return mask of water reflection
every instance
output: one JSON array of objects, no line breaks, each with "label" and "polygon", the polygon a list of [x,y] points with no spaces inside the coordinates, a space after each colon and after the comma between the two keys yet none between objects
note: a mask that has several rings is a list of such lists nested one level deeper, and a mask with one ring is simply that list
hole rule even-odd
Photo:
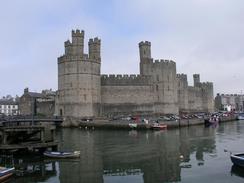
[{"label": "water reflection", "polygon": [[27,156],[24,155],[20,157],[11,155],[2,155],[0,158],[0,162],[1,166],[4,166],[9,167],[14,166],[16,171],[15,172],[15,181],[13,181],[18,183],[33,182],[46,182],[48,179],[57,175],[58,164],[55,163],[57,162],[44,160],[41,156],[35,156],[31,155]]},{"label": "water reflection", "polygon": [[232,175],[244,178],[244,168],[233,165],[231,169],[231,175],[234,176]]},{"label": "water reflection", "polygon": [[[174,130],[151,132],[144,132],[132,131],[128,132],[124,131],[79,131],[72,129],[66,129],[62,131],[61,138],[73,144],[64,143],[64,149],[76,146],[81,152],[81,162],[76,165],[69,166],[69,164],[60,164],[60,169],[61,173],[60,177],[60,181],[63,182],[67,181],[67,176],[74,172],[76,176],[72,182],[103,182],[109,181],[109,176],[115,176],[120,177],[134,175],[141,177],[144,183],[153,182],[175,182],[181,180],[181,168],[191,168],[190,155],[195,152],[196,165],[200,166],[204,165],[204,153],[215,153],[215,129],[207,128],[192,127],[190,128],[183,128],[179,130]],[[77,146],[78,143],[81,147]]]},{"label": "water reflection", "polygon": [[[34,161],[29,158],[19,161],[14,158],[14,164],[19,166],[25,172],[24,176],[20,178],[16,178],[15,182],[36,182],[87,183],[131,182],[146,183],[181,182],[186,174],[194,176],[191,172],[195,171],[199,173],[205,170],[207,175],[209,171],[203,168],[215,167],[219,162],[219,167],[222,167],[222,162],[227,162],[223,166],[230,165],[229,158],[219,147],[222,140],[230,144],[236,141],[236,137],[242,139],[244,128],[236,124],[225,124],[215,128],[205,128],[202,126],[198,126],[173,130],[159,131],[109,131],[70,129],[62,129],[58,131],[57,136],[62,142],[60,146],[61,150],[81,150],[81,155],[80,159],[60,161],[54,160],[49,160],[42,157]],[[226,158],[218,160],[218,156]],[[237,174],[234,169],[231,174]],[[231,170],[227,167],[228,171],[225,175]],[[218,171],[224,171],[225,170],[218,169]]]}]

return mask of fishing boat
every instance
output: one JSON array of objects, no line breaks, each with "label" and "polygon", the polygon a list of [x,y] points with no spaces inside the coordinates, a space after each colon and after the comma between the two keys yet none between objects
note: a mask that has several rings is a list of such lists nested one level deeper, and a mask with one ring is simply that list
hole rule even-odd
[{"label": "fishing boat", "polygon": [[80,157],[80,151],[68,152],[52,151],[46,151],[42,154],[45,156],[52,158],[76,158]]},{"label": "fishing boat", "polygon": [[241,154],[231,154],[230,157],[233,164],[239,166],[239,167],[243,167],[244,169],[244,153],[239,153]]},{"label": "fishing boat", "polygon": [[164,124],[154,123],[151,125],[151,129],[156,130],[163,130],[167,129],[167,125]]},{"label": "fishing boat", "polygon": [[13,166],[12,168],[0,167],[0,182],[1,182],[7,179],[13,175],[15,169]]}]

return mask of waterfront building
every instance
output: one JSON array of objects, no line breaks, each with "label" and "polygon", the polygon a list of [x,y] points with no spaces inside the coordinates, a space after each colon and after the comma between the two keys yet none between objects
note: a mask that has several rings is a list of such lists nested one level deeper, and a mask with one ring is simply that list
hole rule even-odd
[{"label": "waterfront building", "polygon": [[143,41],[139,43],[140,69],[140,75],[116,75],[112,74],[108,75],[101,75],[101,40],[97,38],[90,39],[88,43],[88,54],[84,53],[84,31],[77,30],[72,32],[72,41],[69,40],[64,43],[65,50],[64,54],[58,58],[58,85],[56,111],[56,115],[67,116],[77,118],[87,117],[108,116],[119,114],[177,114],[181,112],[211,112],[214,110],[213,89],[213,83],[209,82],[204,83],[200,82],[200,74],[194,74],[194,86],[189,86],[186,74],[177,74],[176,69],[176,63],[171,60],[154,60],[151,56],[151,43],[148,41]]},{"label": "waterfront building", "polygon": [[13,98],[2,98],[4,99],[0,99],[0,114],[3,115],[10,116],[14,115],[18,115],[19,111],[18,107],[19,105],[18,106],[18,101],[17,101]]},{"label": "waterfront building", "polygon": [[217,110],[234,111],[244,111],[244,95],[238,94],[219,94],[219,92],[215,98],[215,107]]},{"label": "waterfront building", "polygon": [[52,116],[54,115],[55,105],[55,100],[56,92],[55,92],[51,90],[44,90],[40,93],[34,92],[29,92],[29,89],[27,88],[24,89],[24,94],[20,97],[20,101],[19,106],[21,116],[22,115],[35,115],[48,116]]}]

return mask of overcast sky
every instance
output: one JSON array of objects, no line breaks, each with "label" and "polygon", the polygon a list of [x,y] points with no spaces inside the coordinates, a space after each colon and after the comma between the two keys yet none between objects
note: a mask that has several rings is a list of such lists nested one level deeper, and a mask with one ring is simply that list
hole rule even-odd
[{"label": "overcast sky", "polygon": [[173,59],[177,65],[177,73],[187,73],[188,81],[192,85],[192,74],[199,73],[202,81],[214,81],[214,93],[244,93],[244,0],[108,0],[104,1],[98,0],[10,0],[1,2],[0,11],[0,65],[1,81],[0,96],[22,94],[25,87],[29,87],[29,90],[38,92],[44,89],[57,89],[57,58],[64,53],[63,42],[70,38],[72,29],[85,29],[85,49],[87,53],[87,42],[89,38],[98,36],[102,41],[102,74],[139,74],[139,58],[138,43],[144,39],[152,42],[152,58],[157,59]]}]

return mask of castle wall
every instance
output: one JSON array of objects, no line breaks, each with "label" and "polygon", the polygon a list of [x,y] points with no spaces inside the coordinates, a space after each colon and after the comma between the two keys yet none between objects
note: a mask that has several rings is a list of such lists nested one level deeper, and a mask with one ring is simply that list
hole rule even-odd
[{"label": "castle wall", "polygon": [[169,60],[154,60],[151,57],[151,43],[147,41],[139,43],[140,63],[140,75],[100,75],[101,61],[101,57],[100,53],[101,45],[101,40],[97,38],[89,39],[89,54],[84,54],[84,31],[72,31],[72,42],[68,41],[65,42],[65,54],[58,58],[58,90],[57,95],[56,110],[55,114],[74,117],[94,117],[102,115],[107,115],[119,113],[124,113],[171,114],[177,114],[181,111],[188,112],[192,112],[213,111],[213,87],[212,83],[201,83],[199,74],[194,74],[194,87],[188,86],[187,80],[187,76],[183,74],[176,75],[176,63]]},{"label": "castle wall", "polygon": [[135,114],[142,113],[153,113],[153,90],[152,86],[150,82],[151,77],[136,75],[123,75],[125,76],[119,75],[102,75],[101,80],[102,87],[101,88],[101,94],[102,112],[104,115],[117,114],[121,114],[125,113],[130,114],[137,113]]},{"label": "castle wall", "polygon": [[203,110],[209,112],[214,112],[214,105],[213,88],[213,83],[209,82],[203,82],[202,84],[201,82],[199,87],[201,87],[202,91],[202,100]]},{"label": "castle wall", "polygon": [[188,101],[189,105],[188,108],[189,112],[203,112],[202,101],[201,94],[202,96],[201,88],[190,86],[188,88],[188,95],[189,99]]},{"label": "castle wall", "polygon": [[145,60],[141,60],[141,73],[143,73],[143,75],[152,76],[153,91],[154,109],[154,113],[169,114],[178,114],[179,110],[178,103],[177,84],[176,73],[176,66],[175,62],[167,60],[158,60],[152,61],[154,60],[149,60],[145,62]]}]

